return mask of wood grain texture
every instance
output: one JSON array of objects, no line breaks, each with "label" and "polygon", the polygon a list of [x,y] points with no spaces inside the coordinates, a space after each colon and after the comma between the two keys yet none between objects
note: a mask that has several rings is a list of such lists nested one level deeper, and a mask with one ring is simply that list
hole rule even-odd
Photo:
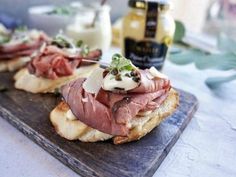
[{"label": "wood grain texture", "polygon": [[180,105],[176,112],[162,123],[150,133],[140,140],[139,141],[121,145],[113,145],[110,141],[95,143],[82,143],[78,141],[68,141],[57,135],[51,125],[48,117],[50,112],[57,104],[61,99],[52,94],[32,94],[16,90],[13,87],[12,74],[2,73],[0,75],[0,85],[8,86],[8,91],[4,92],[0,92],[0,116],[6,120],[47,151],[63,163],[78,173],[82,176],[127,177],[133,176],[138,177],[144,177],[152,176],[158,167],[164,159],[179,137],[181,133],[190,121],[198,106],[197,99],[192,95],[186,92],[179,90],[180,96]]}]

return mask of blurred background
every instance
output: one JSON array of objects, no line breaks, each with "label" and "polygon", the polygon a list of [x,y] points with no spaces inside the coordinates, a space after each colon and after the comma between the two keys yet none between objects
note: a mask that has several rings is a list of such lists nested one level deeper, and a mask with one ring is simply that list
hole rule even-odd
[{"label": "blurred background", "polygon": [[[182,21],[188,29],[194,32],[201,32],[204,26],[206,19],[208,15],[209,11],[208,12],[210,5],[215,1],[213,0],[173,0],[173,16],[177,19]],[[29,21],[27,12],[28,8],[32,6],[49,4],[58,5],[68,5],[73,0],[13,0],[0,0],[0,12],[1,16],[0,21],[6,13],[7,14],[12,17],[14,17],[17,23],[22,23],[29,24]],[[111,15],[111,19],[113,23],[118,17],[119,17],[125,14],[128,9],[127,0],[108,0],[108,4],[110,4],[112,8]],[[89,3],[93,2],[98,0],[80,0],[80,2]]]},{"label": "blurred background", "polygon": [[[195,63],[197,69],[213,69],[225,71],[230,71],[229,75],[225,77],[210,78],[207,82],[208,86],[217,86],[236,79],[235,69],[236,65],[236,0],[169,0],[172,2],[171,7],[171,13],[175,20],[176,28],[174,36],[172,36],[174,45],[171,46],[168,59],[174,63],[180,65]],[[81,40],[93,48],[99,46],[104,52],[110,49],[111,40],[116,47],[121,47],[121,19],[129,12],[128,0],[107,0],[108,7],[104,9],[100,9],[102,12],[100,18],[95,18],[97,10],[94,8],[92,13],[88,13],[88,9],[84,8],[83,4],[88,4],[101,3],[101,0],[11,0],[0,0],[0,23],[9,28],[13,28],[24,25],[44,31],[51,36],[56,35],[61,28],[67,35],[75,40]],[[61,12],[68,6],[72,7],[72,4],[76,4],[75,15],[67,14],[73,11]],[[51,10],[46,10],[41,5],[51,6]],[[168,18],[161,26],[167,25],[168,32]],[[98,26],[91,25],[94,19],[95,19]],[[93,26],[93,30],[88,28]],[[97,7],[105,7],[100,5]],[[79,4],[81,4],[79,9]]]}]

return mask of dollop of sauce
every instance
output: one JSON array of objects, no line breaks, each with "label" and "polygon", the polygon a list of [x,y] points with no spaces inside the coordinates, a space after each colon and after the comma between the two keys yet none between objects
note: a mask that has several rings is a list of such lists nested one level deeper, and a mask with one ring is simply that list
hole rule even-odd
[{"label": "dollop of sauce", "polygon": [[119,76],[117,80],[117,76],[112,74],[113,73],[108,73],[103,80],[102,87],[103,89],[109,91],[120,90],[127,91],[136,88],[138,86],[139,82],[135,81],[131,75],[130,76],[130,71],[128,71],[124,70],[124,71],[119,72]]}]

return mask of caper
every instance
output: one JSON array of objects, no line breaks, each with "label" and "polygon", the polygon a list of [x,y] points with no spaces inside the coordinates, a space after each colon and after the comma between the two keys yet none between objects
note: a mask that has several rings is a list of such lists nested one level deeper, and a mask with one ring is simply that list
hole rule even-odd
[{"label": "caper", "polygon": [[116,87],[113,89],[124,91],[122,90],[126,90],[124,88]]},{"label": "caper", "polygon": [[133,77],[132,80],[136,82],[139,82],[140,81],[140,77]]},{"label": "caper", "polygon": [[115,68],[111,70],[111,74],[113,75],[117,75],[118,73],[118,72],[117,68]]},{"label": "caper", "polygon": [[125,76],[130,78],[132,76],[128,73],[126,73]]},{"label": "caper", "polygon": [[130,73],[131,76],[137,76],[139,74],[134,70],[133,69]]},{"label": "caper", "polygon": [[119,74],[118,73],[115,77],[115,80],[120,81],[122,81],[121,75]]}]

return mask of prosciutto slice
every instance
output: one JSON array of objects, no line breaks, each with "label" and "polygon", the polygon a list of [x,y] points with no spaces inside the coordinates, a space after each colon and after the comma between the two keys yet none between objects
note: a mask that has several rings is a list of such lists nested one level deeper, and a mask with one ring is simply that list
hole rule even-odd
[{"label": "prosciutto slice", "polygon": [[82,65],[86,65],[87,63],[82,62],[82,59],[97,60],[101,59],[100,58],[102,53],[101,50],[97,50],[91,51],[84,57],[78,52],[74,54],[72,54],[66,50],[53,45],[48,45],[42,50],[44,51],[39,51],[37,55],[29,62],[28,66],[27,66],[30,73],[36,75],[37,77],[41,77],[49,79],[56,79],[60,77],[72,75],[75,69]]},{"label": "prosciutto slice", "polygon": [[116,123],[115,119],[112,119],[111,114],[111,110],[103,104],[96,100],[94,95],[86,92],[83,88],[82,85],[85,80],[86,79],[79,79],[75,81],[70,83],[64,87],[63,86],[62,93],[65,100],[69,105],[74,115],[80,120],[86,124],[103,132],[109,133],[112,134],[120,134],[125,135],[129,132],[128,131],[124,125]]},{"label": "prosciutto slice", "polygon": [[7,60],[16,58],[21,56],[21,57],[25,56],[29,56],[32,55],[33,51],[34,53],[36,49],[34,48],[30,48],[30,49],[19,51],[17,51],[13,53],[6,53],[0,54],[0,60]]},{"label": "prosciutto slice", "polygon": [[169,86],[170,84],[170,83],[169,79],[155,77],[147,70],[140,70],[139,73],[141,80],[140,85],[137,87],[127,92],[132,93],[145,93],[154,92],[158,90]]},{"label": "prosciutto slice", "polygon": [[81,51],[80,53],[79,51],[74,53],[75,54],[71,54],[69,51],[65,50],[62,49],[57,47],[57,46],[52,45],[48,45],[45,49],[44,54],[48,55],[57,53],[58,54],[66,58],[77,59],[77,60],[86,59],[97,59],[101,56],[102,52],[101,50],[95,50],[90,52],[85,56],[81,55]]},{"label": "prosciutto slice", "polygon": [[148,74],[148,70],[142,70],[141,74],[144,79],[141,79],[141,85],[127,93],[115,93],[108,91],[106,91],[101,88],[96,96],[93,94],[87,92],[83,89],[82,85],[85,79],[79,79],[68,84],[62,87],[62,94],[65,101],[69,106],[74,115],[81,121],[89,126],[105,133],[113,135],[126,136],[129,132],[129,122],[141,111],[153,110],[160,106],[166,98],[170,89],[170,83],[168,79],[148,77],[146,77]]},{"label": "prosciutto slice", "polygon": [[[37,32],[40,34],[36,37],[38,38],[29,37],[29,41],[21,41],[19,40],[15,42],[10,41],[9,43],[4,44],[0,45],[0,60],[7,60],[19,57],[25,56],[29,56],[33,54],[42,44],[44,42],[49,40],[49,39],[46,34],[42,32]],[[30,30],[28,33],[29,33],[30,36]],[[26,33],[27,35],[27,32],[23,32]]]}]

